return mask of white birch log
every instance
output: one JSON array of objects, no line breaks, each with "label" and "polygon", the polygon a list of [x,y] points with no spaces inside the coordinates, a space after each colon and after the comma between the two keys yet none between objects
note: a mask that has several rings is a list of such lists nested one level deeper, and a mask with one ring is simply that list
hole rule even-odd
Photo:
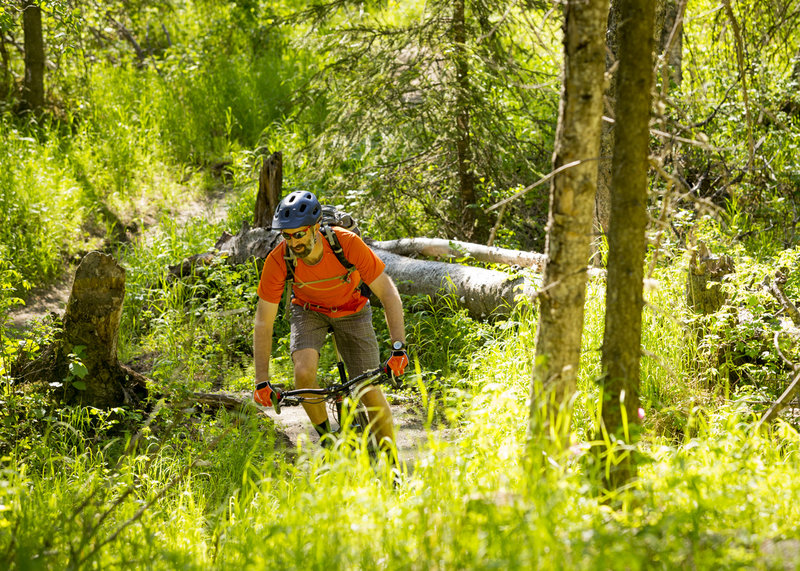
[{"label": "white birch log", "polygon": [[500,263],[531,268],[541,272],[544,268],[546,258],[544,254],[502,248],[451,240],[419,237],[387,241],[370,241],[369,243],[373,248],[383,250],[404,256],[419,255],[442,258],[458,258],[471,257],[479,261],[491,263]]}]

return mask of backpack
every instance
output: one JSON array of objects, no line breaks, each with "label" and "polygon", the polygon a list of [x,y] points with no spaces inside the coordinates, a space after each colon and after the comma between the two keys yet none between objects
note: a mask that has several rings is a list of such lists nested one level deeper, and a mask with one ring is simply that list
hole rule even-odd
[{"label": "backpack", "polygon": [[[347,279],[356,269],[355,265],[348,261],[338,238],[332,227],[337,226],[350,231],[360,236],[360,230],[357,223],[351,215],[334,206],[323,204],[320,230],[340,264],[345,268],[346,273],[343,277]],[[289,306],[289,296],[293,296],[292,289],[294,281],[297,258],[287,246],[284,256],[287,271],[286,282],[287,311]],[[360,294],[368,299],[371,295],[371,291],[366,283],[362,280],[359,286]]]}]

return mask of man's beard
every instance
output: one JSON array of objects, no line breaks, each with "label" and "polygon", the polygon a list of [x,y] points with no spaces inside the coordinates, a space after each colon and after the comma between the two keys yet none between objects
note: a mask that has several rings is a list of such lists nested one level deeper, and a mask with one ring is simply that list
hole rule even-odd
[{"label": "man's beard", "polygon": [[299,247],[299,250],[292,246],[292,250],[296,257],[303,259],[309,256],[313,249],[314,244],[313,243],[309,245],[304,244]]}]

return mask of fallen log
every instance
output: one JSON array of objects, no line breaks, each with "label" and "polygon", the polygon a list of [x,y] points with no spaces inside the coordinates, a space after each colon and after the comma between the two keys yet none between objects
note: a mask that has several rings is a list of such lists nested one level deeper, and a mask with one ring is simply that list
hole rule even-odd
[{"label": "fallen log", "polygon": [[538,271],[543,271],[546,261],[546,256],[540,253],[515,250],[451,240],[418,237],[386,241],[367,241],[371,247],[404,256],[419,255],[438,258],[462,258],[469,257],[482,262],[507,264],[513,266],[532,268]]},{"label": "fallen log", "polygon": [[535,287],[530,280],[522,276],[514,277],[500,271],[441,262],[420,260],[402,256],[380,249],[372,248],[378,256],[386,265],[386,273],[392,278],[400,292],[404,294],[430,296],[433,300],[443,296],[452,295],[459,305],[467,310],[471,317],[478,319],[494,316],[506,315],[518,304],[517,296],[531,297],[535,291]]},{"label": "fallen log", "polygon": [[218,239],[213,250],[187,257],[178,264],[169,266],[170,274],[176,277],[190,276],[197,266],[209,265],[215,260],[221,257],[227,264],[236,265],[242,264],[254,259],[264,260],[269,253],[282,239],[280,232],[260,227],[252,227],[245,220],[239,232],[234,235],[224,231]]},{"label": "fallen log", "polygon": [[272,249],[283,239],[279,231],[260,227],[252,227],[245,221],[240,231],[235,235],[224,233],[217,242],[215,248],[219,254],[225,257],[228,264],[238,265],[244,263],[254,258],[264,260]]},{"label": "fallen log", "polygon": [[[386,272],[396,283],[400,292],[409,295],[422,295],[437,299],[445,295],[452,295],[460,307],[466,308],[472,318],[506,315],[516,304],[517,295],[533,296],[536,288],[529,279],[522,277],[511,277],[505,272],[444,262],[423,260],[404,256],[380,247],[386,245],[393,249],[427,256],[464,257],[464,252],[469,252],[475,259],[538,269],[542,267],[539,254],[483,246],[475,244],[418,238],[414,239],[383,242],[366,240],[386,265]],[[192,256],[169,268],[171,273],[178,277],[190,275],[197,265],[206,265],[221,257],[227,264],[238,265],[255,259],[263,260],[282,239],[278,231],[252,227],[245,221],[240,231],[235,235],[225,232],[221,235],[212,251]]]},{"label": "fallen log", "polygon": [[800,372],[796,367],[795,371],[795,375],[792,381],[779,398],[764,414],[756,425],[756,432],[776,418],[780,411],[787,406],[790,401],[800,390]]},{"label": "fallen log", "polygon": [[[517,295],[531,296],[536,287],[525,277],[511,277],[505,272],[450,263],[417,259],[399,255],[378,247],[382,242],[369,241],[373,249],[386,265],[386,272],[396,283],[401,293],[412,295],[426,295],[436,299],[444,295],[453,295],[459,306],[464,307],[473,318],[483,318],[493,315],[506,315],[516,304]],[[218,239],[214,252],[196,255],[169,269],[176,275],[188,275],[197,263],[207,264],[217,256],[223,257],[226,263],[237,265],[256,259],[263,260],[282,239],[279,232],[262,228],[252,228],[245,222],[241,230],[235,235],[226,232]],[[506,255],[506,259],[523,259],[526,252],[517,252],[517,256]],[[476,252],[485,247],[471,243],[470,248]],[[498,247],[490,250],[504,251]]]},{"label": "fallen log", "polygon": [[792,321],[796,327],[800,327],[800,312],[798,309],[785,293],[783,287],[787,279],[785,273],[780,270],[776,272],[774,281],[765,280],[765,284],[769,292],[781,306],[783,311]]},{"label": "fallen log", "polygon": [[[382,241],[367,240],[368,244],[375,249],[379,249],[403,256],[423,256],[437,258],[459,259],[470,258],[480,262],[502,264],[531,269],[538,272],[543,272],[547,261],[546,255],[541,253],[516,250],[451,240],[417,237],[396,240]],[[601,268],[587,267],[588,276],[605,276],[605,270]]]}]

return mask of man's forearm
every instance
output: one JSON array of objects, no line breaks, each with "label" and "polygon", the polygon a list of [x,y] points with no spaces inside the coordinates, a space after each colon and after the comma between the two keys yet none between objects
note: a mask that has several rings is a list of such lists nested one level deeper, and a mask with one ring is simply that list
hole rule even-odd
[{"label": "man's forearm", "polygon": [[269,380],[269,369],[272,345],[273,326],[278,309],[278,305],[259,300],[254,321],[253,346],[255,377],[256,383],[264,382]]},{"label": "man's forearm", "polygon": [[386,320],[392,341],[401,341],[405,342],[405,337],[404,320],[402,302],[398,291],[394,283],[388,275],[381,273],[374,281],[369,284],[373,292],[380,300],[383,307]]},{"label": "man's forearm", "polygon": [[390,295],[387,300],[380,301],[384,307],[384,312],[387,324],[392,341],[401,341],[405,343],[405,334],[403,308],[399,295],[395,296]]},{"label": "man's forearm", "polygon": [[272,332],[270,327],[256,325],[254,332],[254,338],[253,347],[254,359],[255,377],[256,383],[267,381],[269,380],[269,370],[272,342]]}]

